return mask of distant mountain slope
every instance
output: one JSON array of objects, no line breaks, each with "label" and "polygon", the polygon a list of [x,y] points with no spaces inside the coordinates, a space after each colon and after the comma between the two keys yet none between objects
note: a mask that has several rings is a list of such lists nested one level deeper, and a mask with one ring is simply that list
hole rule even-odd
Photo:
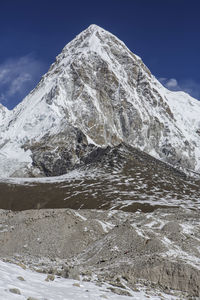
[{"label": "distant mountain slope", "polygon": [[0,108],[0,175],[5,177],[44,176],[60,175],[66,173],[84,160],[97,147],[102,148],[109,146],[114,147],[123,142],[141,150],[159,159],[183,170],[190,169],[196,172],[200,172],[200,123],[199,119],[200,111],[200,102],[182,92],[170,92],[160,84],[150,72],[139,57],[135,55],[118,39],[114,35],[95,25],[91,25],[66,46],[37,86],[12,112],[8,113]]},{"label": "distant mountain slope", "polygon": [[56,178],[14,179],[7,179],[0,184],[1,195],[0,200],[0,208],[4,209],[21,210],[43,208],[69,208],[78,209],[82,208],[95,209],[120,209],[133,212],[139,209],[145,212],[150,212],[159,207],[188,207],[194,209],[200,209],[199,199],[200,195],[199,186],[200,182],[195,180],[188,180],[185,175],[177,170],[145,153],[123,144],[112,148],[108,147],[99,151],[93,152],[92,156],[87,158],[77,170]]}]

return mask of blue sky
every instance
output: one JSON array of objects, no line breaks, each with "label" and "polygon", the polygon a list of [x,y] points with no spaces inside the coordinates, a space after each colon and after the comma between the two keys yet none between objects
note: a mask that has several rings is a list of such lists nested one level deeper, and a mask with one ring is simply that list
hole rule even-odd
[{"label": "blue sky", "polygon": [[132,51],[140,56],[151,71],[164,85],[173,90],[184,90],[200,100],[200,0],[194,0],[87,0],[75,0],[69,1],[65,0],[1,0],[0,5],[0,102],[8,108],[12,108],[23,99],[38,82],[65,45],[79,33],[91,24],[96,24],[111,32],[123,40]]}]

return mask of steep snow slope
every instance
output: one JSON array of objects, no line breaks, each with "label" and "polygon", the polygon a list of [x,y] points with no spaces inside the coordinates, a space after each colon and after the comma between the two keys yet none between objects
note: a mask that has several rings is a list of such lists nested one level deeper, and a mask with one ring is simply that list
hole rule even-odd
[{"label": "steep snow slope", "polygon": [[8,116],[11,112],[5,107],[0,103],[0,128],[4,122],[7,117],[8,119]]},{"label": "steep snow slope", "polygon": [[175,166],[194,170],[200,173],[200,137],[198,133],[200,126],[198,119],[200,112],[200,103],[183,92],[170,92],[161,85],[150,72],[138,56],[134,55],[122,42],[110,33],[95,25],[91,25],[71,42],[65,46],[63,50],[49,70],[42,78],[38,85],[4,120],[0,135],[0,176],[17,176],[58,175],[63,174],[81,162],[82,158],[93,152],[95,147],[115,146],[122,142],[129,144]]}]

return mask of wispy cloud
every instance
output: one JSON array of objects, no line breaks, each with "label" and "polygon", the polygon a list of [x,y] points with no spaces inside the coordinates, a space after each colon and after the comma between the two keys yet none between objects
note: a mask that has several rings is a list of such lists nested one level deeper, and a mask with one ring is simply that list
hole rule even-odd
[{"label": "wispy cloud", "polygon": [[183,91],[189,94],[193,97],[200,100],[200,81],[199,83],[194,80],[190,79],[186,79],[178,81],[177,79],[173,78],[163,78],[165,77],[157,79],[164,85],[164,86],[170,90],[175,91]]},{"label": "wispy cloud", "polygon": [[35,85],[39,80],[45,69],[45,65],[41,62],[39,60],[35,59],[33,55],[27,55],[22,57],[14,59],[10,59],[0,64],[0,102],[10,108],[16,105],[19,101],[23,99],[26,95]]}]

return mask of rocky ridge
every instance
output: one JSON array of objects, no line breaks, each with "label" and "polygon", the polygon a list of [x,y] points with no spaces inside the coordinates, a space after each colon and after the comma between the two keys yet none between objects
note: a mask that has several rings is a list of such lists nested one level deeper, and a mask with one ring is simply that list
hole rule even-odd
[{"label": "rocky ridge", "polygon": [[200,172],[200,140],[198,132],[200,127],[199,119],[200,103],[188,95],[182,92],[170,92],[159,83],[144,64],[140,58],[132,53],[120,40],[110,33],[95,25],[91,25],[66,46],[35,89],[9,114],[4,119],[0,135],[0,164],[1,176],[28,177],[61,175],[72,169],[81,162],[82,158],[89,156],[94,149],[102,149],[108,146],[114,147],[124,142],[178,168]]},{"label": "rocky ridge", "polygon": [[[199,199],[200,195],[199,184],[199,180],[192,178],[188,178],[185,174],[145,153],[125,144],[121,144],[115,147],[98,148],[94,147],[90,149],[90,154],[82,157],[78,165],[75,165],[75,170],[65,175],[57,177],[31,178],[18,179],[14,178],[6,179],[0,183],[1,196],[0,199],[0,208],[6,209],[19,210],[42,208],[103,209],[121,209],[133,212],[139,209],[145,212],[149,212],[159,207],[185,207],[195,209],[200,209]],[[50,160],[45,162],[46,172],[56,172],[55,166]],[[60,165],[63,169],[67,166]]]}]

